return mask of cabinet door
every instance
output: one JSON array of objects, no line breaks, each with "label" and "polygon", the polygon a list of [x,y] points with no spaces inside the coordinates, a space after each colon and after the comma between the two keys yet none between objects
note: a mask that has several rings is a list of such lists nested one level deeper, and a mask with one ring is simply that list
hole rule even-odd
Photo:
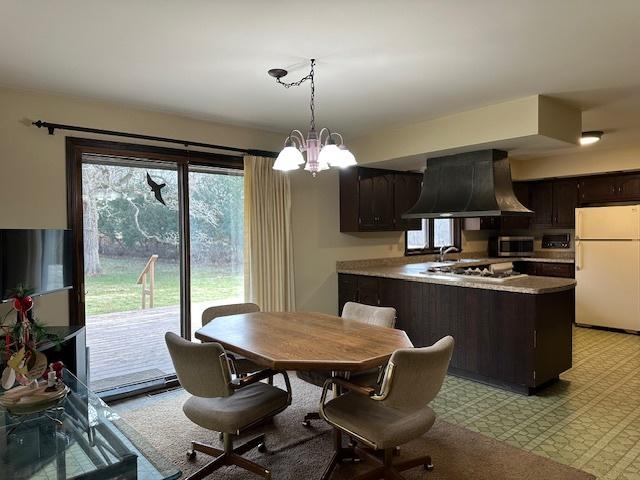
[{"label": "cabinet door", "polygon": [[420,195],[422,186],[422,175],[418,174],[396,174],[394,188],[394,220],[395,230],[421,230],[421,219],[403,219],[402,215],[412,207],[417,201]]},{"label": "cabinet door", "polygon": [[514,270],[520,273],[528,275],[537,275],[537,267],[536,269],[537,264],[536,262],[518,261],[514,263]]},{"label": "cabinet door", "polygon": [[377,229],[384,230],[392,230],[394,226],[394,195],[393,174],[384,174],[382,175],[377,175],[373,177],[373,211],[374,219]]},{"label": "cabinet door", "polygon": [[342,274],[338,274],[338,315],[341,315],[345,303],[350,302],[358,302],[358,279],[356,275]]},{"label": "cabinet door", "polygon": [[640,200],[640,174],[635,174],[633,175],[625,175],[617,177],[617,194],[619,198],[619,201],[631,201]]},{"label": "cabinet door", "polygon": [[616,190],[617,192],[616,177],[612,176],[607,176],[605,177],[586,177],[579,181],[579,197],[581,205],[592,203],[600,203],[614,201],[617,199]]},{"label": "cabinet door", "polygon": [[553,222],[553,200],[552,196],[553,192],[552,182],[548,181],[543,181],[541,182],[536,182],[531,184],[530,189],[530,207],[534,212],[533,216],[531,219],[531,224],[537,226],[551,226]]},{"label": "cabinet door", "polygon": [[555,180],[553,183],[553,225],[557,227],[575,228],[575,209],[578,205],[578,185],[576,180],[570,179],[565,180]]},{"label": "cabinet door", "polygon": [[371,229],[375,229],[376,224],[374,210],[374,176],[362,173],[358,179],[358,189],[359,193],[358,197],[359,207],[359,213],[358,220],[359,228],[364,230]]},{"label": "cabinet door", "polygon": [[379,305],[379,279],[376,277],[358,276],[358,302],[364,304],[374,306]]},{"label": "cabinet door", "polygon": [[556,277],[567,278],[574,278],[575,274],[574,267],[573,263],[569,264],[563,263],[549,263],[541,262],[537,264],[537,275],[542,276]]}]

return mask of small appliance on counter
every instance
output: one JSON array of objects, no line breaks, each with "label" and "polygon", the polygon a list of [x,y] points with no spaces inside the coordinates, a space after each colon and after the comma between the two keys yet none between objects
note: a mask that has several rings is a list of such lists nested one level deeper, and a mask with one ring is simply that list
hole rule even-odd
[{"label": "small appliance on counter", "polygon": [[568,234],[547,234],[543,235],[542,242],[542,249],[569,249],[571,245],[571,235],[567,233]]},{"label": "small appliance on counter", "polygon": [[519,257],[534,256],[534,236],[498,236],[496,237],[491,237],[489,240],[488,250],[491,257]]}]

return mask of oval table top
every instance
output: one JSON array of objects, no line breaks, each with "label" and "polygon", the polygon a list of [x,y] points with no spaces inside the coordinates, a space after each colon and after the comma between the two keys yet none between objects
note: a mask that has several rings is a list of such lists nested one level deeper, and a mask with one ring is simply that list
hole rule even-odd
[{"label": "oval table top", "polygon": [[257,363],[276,370],[310,370],[361,371],[374,368],[385,363],[395,350],[414,347],[403,330],[375,326],[326,314],[306,312],[257,312],[219,317],[196,331],[195,337],[205,342],[218,341],[225,349],[250,359]]}]

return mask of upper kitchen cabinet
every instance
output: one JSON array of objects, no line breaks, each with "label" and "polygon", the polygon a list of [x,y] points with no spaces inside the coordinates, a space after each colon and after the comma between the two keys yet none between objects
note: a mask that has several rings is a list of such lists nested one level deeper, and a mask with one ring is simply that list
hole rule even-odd
[{"label": "upper kitchen cabinet", "polygon": [[421,230],[421,219],[403,219],[402,215],[411,208],[415,204],[421,194],[423,175],[416,173],[397,173],[393,176],[395,181],[394,188],[394,214],[396,230]]},{"label": "upper kitchen cabinet", "polygon": [[580,204],[612,202],[616,200],[616,176],[595,176],[582,178],[579,182],[579,196]]},{"label": "upper kitchen cabinet", "polygon": [[553,186],[551,181],[539,181],[530,183],[530,203],[529,207],[534,213],[531,219],[531,226],[551,226],[553,218]]},{"label": "upper kitchen cabinet", "polygon": [[573,228],[575,225],[575,209],[578,205],[578,182],[574,179],[559,179],[553,181],[553,211],[552,226],[559,228]]},{"label": "upper kitchen cabinet", "polygon": [[354,167],[340,171],[340,232],[392,231],[399,231],[420,228],[420,220],[415,220],[408,221],[401,218],[402,214],[415,204],[420,194],[422,174],[358,167]]},{"label": "upper kitchen cabinet", "polygon": [[552,180],[533,182],[530,186],[530,208],[535,212],[531,221],[531,226],[542,227],[567,228],[573,228],[575,224],[575,209],[578,205],[578,183],[576,179],[556,179]]},{"label": "upper kitchen cabinet", "polygon": [[640,200],[640,174],[636,174],[628,175],[622,175],[618,177],[616,184],[617,184],[618,196],[626,201],[633,201]]},{"label": "upper kitchen cabinet", "polygon": [[580,196],[579,199],[581,205],[617,202],[640,201],[640,173],[633,173],[631,174],[620,174],[600,176],[586,177],[582,178],[579,183]]}]

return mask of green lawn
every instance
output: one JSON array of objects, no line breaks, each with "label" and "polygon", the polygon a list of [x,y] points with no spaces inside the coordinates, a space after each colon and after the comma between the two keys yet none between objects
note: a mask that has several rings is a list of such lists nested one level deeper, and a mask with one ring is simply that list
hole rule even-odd
[{"label": "green lawn", "polygon": [[[86,296],[86,315],[92,315],[139,309],[141,305],[141,286],[135,283],[147,260],[140,258],[118,258],[101,256],[101,263],[103,274],[86,278],[85,284]],[[193,302],[207,301],[241,296],[243,285],[243,274],[221,270],[217,267],[192,265],[191,274],[192,278],[191,293]],[[179,305],[179,264],[160,259],[156,262],[155,307]]]}]

